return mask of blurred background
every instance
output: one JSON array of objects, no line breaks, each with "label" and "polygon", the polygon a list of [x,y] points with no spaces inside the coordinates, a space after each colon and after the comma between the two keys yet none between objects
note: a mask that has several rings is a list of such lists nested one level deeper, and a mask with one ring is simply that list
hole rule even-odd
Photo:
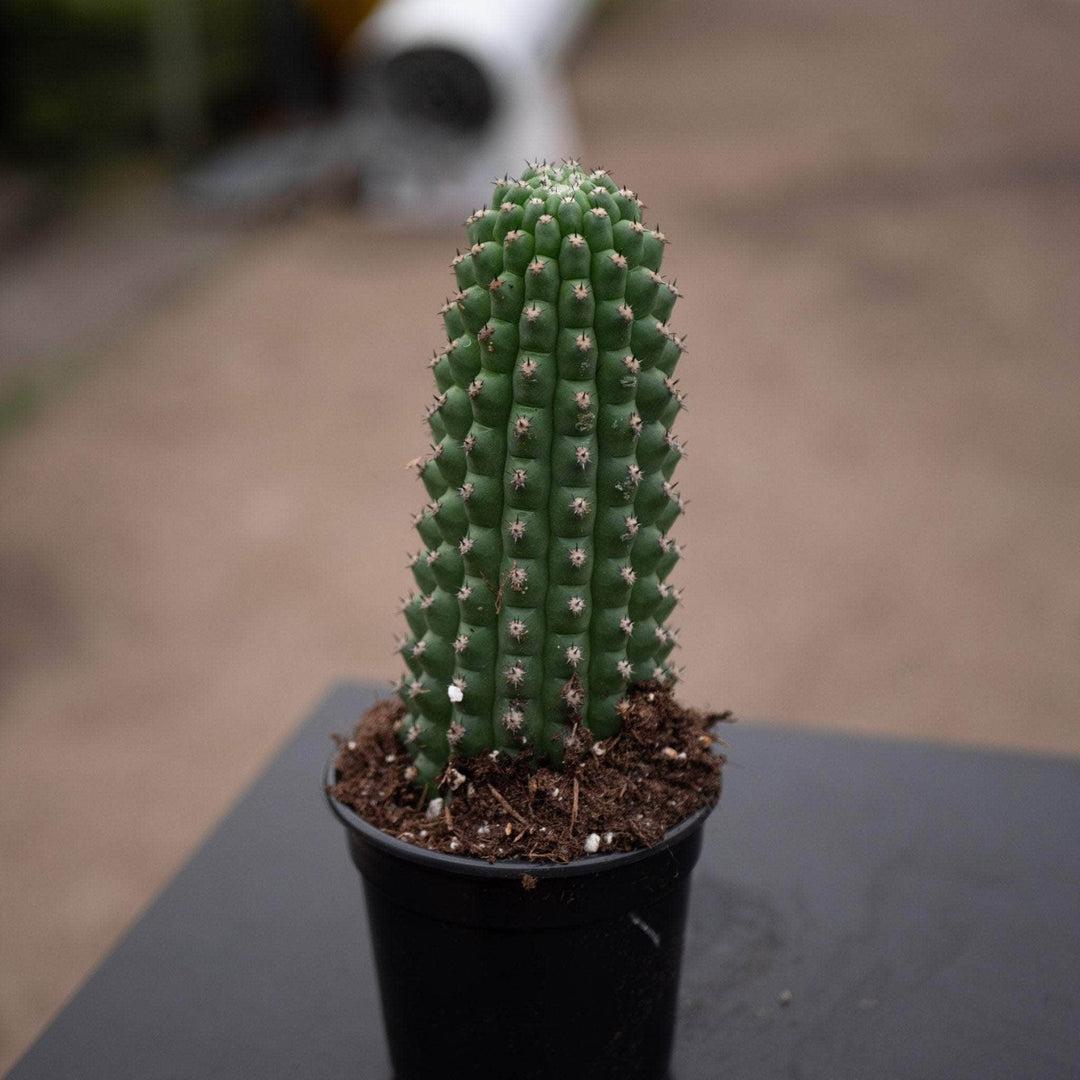
[{"label": "blurred background", "polygon": [[391,680],[397,599],[409,589],[410,515],[425,499],[403,466],[425,448],[426,359],[442,340],[437,310],[453,286],[448,263],[491,179],[533,157],[577,156],[637,190],[670,239],[665,268],[685,293],[673,320],[690,346],[679,372],[690,403],[678,430],[690,453],[679,472],[689,511],[674,531],[681,543],[683,699],[761,721],[1069,755],[1080,753],[1080,10],[1078,0],[653,0],[486,2],[477,0],[1,0],[0,62],[0,1073],[10,1065],[336,679]]}]

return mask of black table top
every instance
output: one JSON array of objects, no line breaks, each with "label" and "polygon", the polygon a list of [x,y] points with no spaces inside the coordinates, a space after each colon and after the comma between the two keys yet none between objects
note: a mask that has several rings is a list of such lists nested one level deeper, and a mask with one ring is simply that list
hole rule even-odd
[{"label": "black table top", "polygon": [[[980,1080],[1080,1078],[1080,762],[901,743],[745,724],[726,731],[730,758],[721,808],[708,824],[705,848],[695,876],[673,1080],[946,1078]],[[9,1075],[9,1080],[274,1080],[389,1077],[359,880],[347,858],[343,834],[324,804],[319,781],[333,732],[346,732],[374,695],[365,686],[343,685],[332,693]]]}]

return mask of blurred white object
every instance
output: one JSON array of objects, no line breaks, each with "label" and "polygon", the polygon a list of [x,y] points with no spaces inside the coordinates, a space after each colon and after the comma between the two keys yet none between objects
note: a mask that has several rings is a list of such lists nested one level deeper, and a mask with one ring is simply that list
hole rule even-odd
[{"label": "blurred white object", "polygon": [[592,0],[382,0],[358,29],[343,58],[347,73],[344,109],[339,117],[296,125],[287,130],[242,141],[191,171],[180,184],[184,194],[205,207],[257,213],[285,209],[321,191],[355,191],[357,179],[362,200],[398,227],[459,224],[471,211],[488,202],[494,178],[519,174],[529,160],[575,157],[580,151],[564,66],[594,7]]},{"label": "blurred white object", "polygon": [[494,177],[520,172],[526,161],[575,156],[578,137],[563,67],[568,51],[585,25],[595,3],[588,0],[383,0],[359,29],[353,44],[354,56],[369,75],[357,106],[368,111],[374,126],[364,125],[360,153],[363,200],[387,211],[407,211],[422,203],[428,224],[434,216],[456,221],[488,199]]}]

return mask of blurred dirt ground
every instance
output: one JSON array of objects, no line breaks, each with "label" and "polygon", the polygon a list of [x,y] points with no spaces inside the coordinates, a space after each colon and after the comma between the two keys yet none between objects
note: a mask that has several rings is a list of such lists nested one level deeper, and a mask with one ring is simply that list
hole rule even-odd
[{"label": "blurred dirt ground", "polygon": [[[686,294],[672,321],[690,340],[680,372],[690,408],[678,427],[690,450],[679,476],[690,507],[674,533],[684,542],[683,697],[751,718],[1070,754],[1080,753],[1080,64],[1080,4],[884,0],[612,4],[582,50],[574,75],[584,158],[637,189],[672,242],[665,266]],[[158,196],[115,204],[109,220],[19,250],[0,272],[3,343],[9,364],[37,353],[80,369],[0,442],[0,1067],[11,1063],[335,679],[391,679],[397,600],[409,587],[410,514],[424,499],[402,466],[426,446],[421,413],[458,231],[396,234],[368,215],[325,206],[244,230],[178,219]]]}]

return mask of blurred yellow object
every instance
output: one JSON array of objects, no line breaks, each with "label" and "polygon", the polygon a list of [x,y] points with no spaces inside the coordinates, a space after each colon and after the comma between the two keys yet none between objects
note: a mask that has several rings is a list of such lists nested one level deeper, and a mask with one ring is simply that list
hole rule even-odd
[{"label": "blurred yellow object", "polygon": [[336,52],[344,47],[360,24],[377,5],[380,0],[301,0],[301,6],[313,16],[319,25],[329,46]]}]

